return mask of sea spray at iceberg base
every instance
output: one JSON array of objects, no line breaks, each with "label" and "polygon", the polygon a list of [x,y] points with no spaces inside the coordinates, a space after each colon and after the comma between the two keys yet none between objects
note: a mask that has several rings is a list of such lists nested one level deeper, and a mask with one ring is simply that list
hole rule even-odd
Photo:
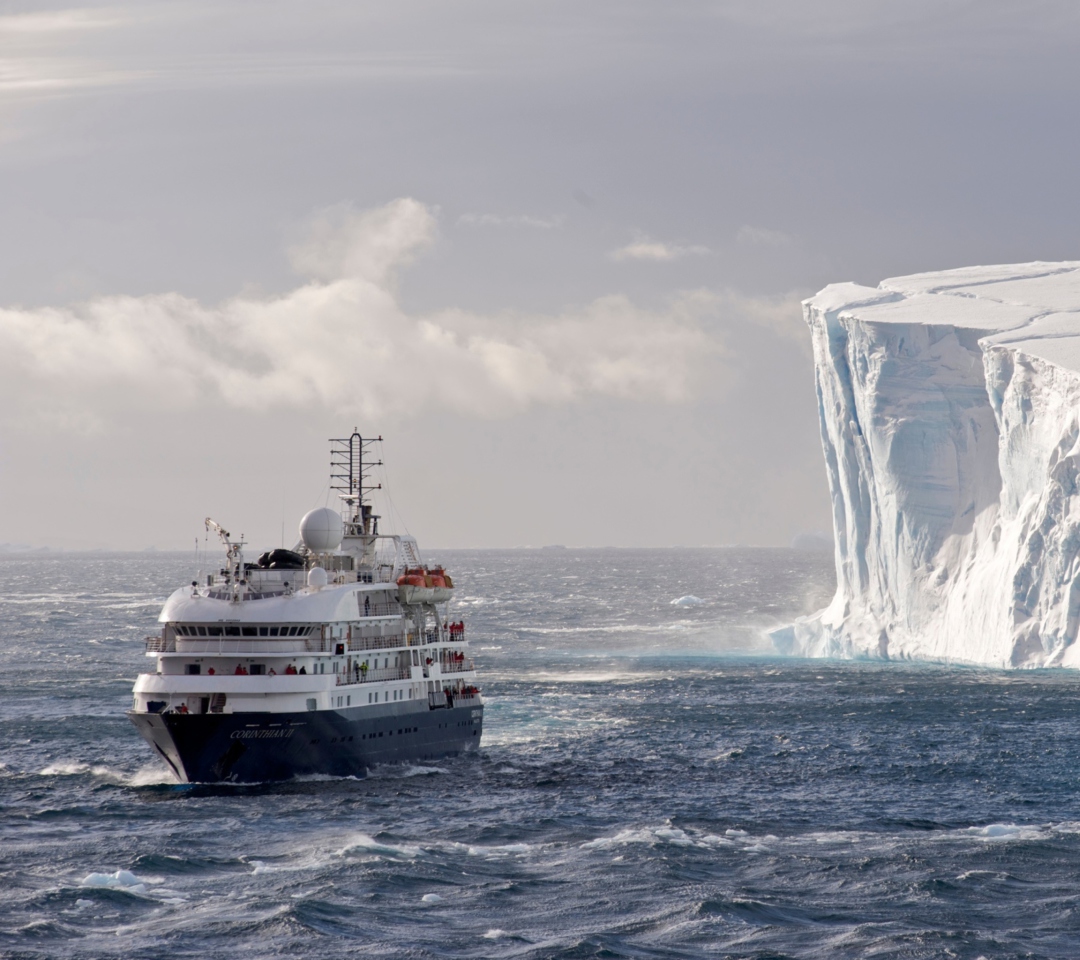
[{"label": "sea spray at iceberg base", "polygon": [[876,289],[849,283],[830,286],[804,304],[813,343],[821,431],[833,507],[837,592],[829,607],[772,634],[780,651],[799,655],[929,659],[1015,667],[1080,666],[1076,641],[1080,606],[1080,263],[1034,263],[955,270],[886,280]]}]

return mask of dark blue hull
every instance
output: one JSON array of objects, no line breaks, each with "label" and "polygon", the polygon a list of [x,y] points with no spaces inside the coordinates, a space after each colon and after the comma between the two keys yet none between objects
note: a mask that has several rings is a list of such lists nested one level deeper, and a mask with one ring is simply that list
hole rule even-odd
[{"label": "dark blue hull", "polygon": [[431,760],[478,751],[482,732],[483,706],[479,699],[455,702],[454,707],[431,709],[424,703],[388,704],[384,708],[361,707],[299,713],[179,714],[127,713],[132,722],[183,782],[261,782],[287,779],[301,775],[363,776],[372,765]]}]

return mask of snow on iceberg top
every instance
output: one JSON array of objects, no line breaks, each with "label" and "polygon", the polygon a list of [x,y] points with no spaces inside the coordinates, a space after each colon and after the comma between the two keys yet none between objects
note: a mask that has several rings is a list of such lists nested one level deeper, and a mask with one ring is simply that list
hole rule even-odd
[{"label": "snow on iceberg top", "polygon": [[971,267],[886,279],[876,289],[853,283],[832,284],[804,303],[810,312],[877,323],[923,323],[986,331],[985,342],[1009,345],[1062,367],[1080,371],[1080,261]]}]

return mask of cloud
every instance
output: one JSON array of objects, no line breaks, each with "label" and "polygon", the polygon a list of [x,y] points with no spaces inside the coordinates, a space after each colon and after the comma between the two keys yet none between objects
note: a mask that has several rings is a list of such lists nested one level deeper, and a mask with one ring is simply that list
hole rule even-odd
[{"label": "cloud", "polygon": [[790,245],[793,241],[793,237],[781,231],[745,225],[739,229],[736,238],[738,243],[744,245],[755,245],[776,247]]},{"label": "cloud", "polygon": [[652,240],[640,234],[636,240],[626,246],[613,251],[609,254],[609,258],[617,262],[632,260],[640,260],[662,262],[671,261],[688,256],[710,254],[709,248],[697,245],[684,246]]},{"label": "cloud", "polygon": [[526,215],[508,215],[465,213],[458,218],[458,223],[466,225],[499,227],[503,226],[535,228],[540,229],[554,229],[562,226],[565,218],[562,214],[545,218]]},{"label": "cloud", "polygon": [[292,266],[300,274],[327,281],[348,278],[366,279],[376,284],[386,284],[395,272],[410,263],[416,255],[435,241],[438,232],[435,212],[412,198],[401,198],[374,210],[358,212],[348,203],[322,210],[309,221],[307,238],[288,250]]},{"label": "cloud", "polygon": [[231,408],[261,413],[312,406],[382,420],[418,416],[438,408],[476,417],[508,416],[538,404],[564,404],[598,396],[673,403],[691,398],[709,359],[722,354],[722,345],[710,328],[723,301],[704,291],[678,295],[662,310],[648,310],[617,294],[551,315],[520,313],[485,315],[457,309],[413,315],[405,310],[395,292],[397,272],[436,240],[437,226],[434,210],[413,199],[400,199],[374,210],[358,212],[341,205],[314,217],[307,239],[290,250],[294,266],[311,278],[289,292],[273,297],[240,296],[210,307],[175,292],[148,296],[110,296],[67,307],[0,308],[0,402],[10,422],[83,430],[100,428],[132,411]]}]

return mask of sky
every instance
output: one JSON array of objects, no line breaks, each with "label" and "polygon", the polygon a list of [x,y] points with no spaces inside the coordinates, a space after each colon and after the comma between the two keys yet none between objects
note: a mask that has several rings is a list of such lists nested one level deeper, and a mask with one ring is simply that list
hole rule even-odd
[{"label": "sky", "polygon": [[808,338],[798,302],[827,284],[978,264],[1079,258],[1080,8],[1072,2],[969,0],[718,0],[714,2],[419,0],[286,3],[152,2],[55,6],[40,2],[0,5],[0,543],[71,549],[188,549],[209,515],[259,548],[293,543],[302,513],[330,502],[328,437],[382,435],[378,510],[429,547],[784,545],[831,525]]}]

